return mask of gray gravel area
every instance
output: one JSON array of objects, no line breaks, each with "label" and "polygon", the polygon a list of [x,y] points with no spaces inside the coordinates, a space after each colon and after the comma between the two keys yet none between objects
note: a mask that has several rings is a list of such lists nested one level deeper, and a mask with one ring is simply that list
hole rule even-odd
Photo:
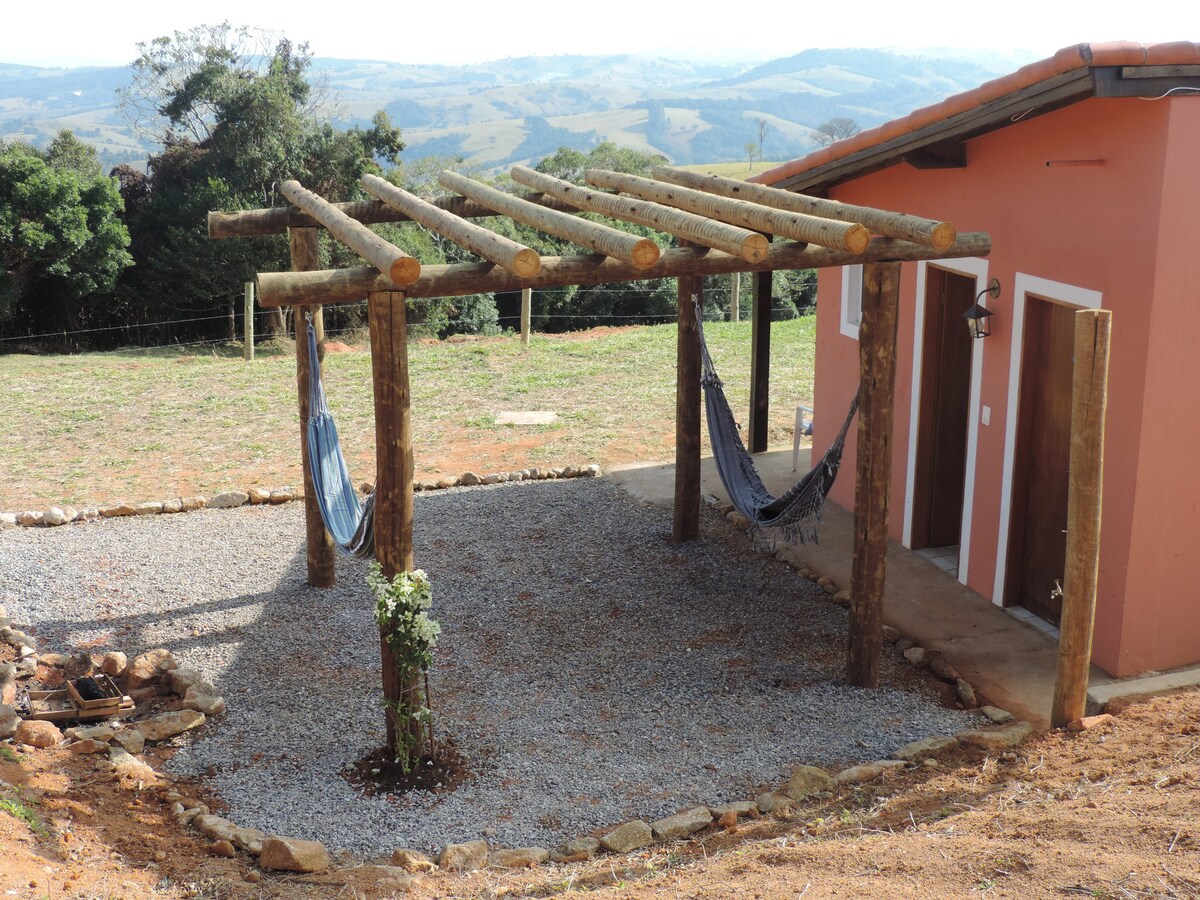
[{"label": "gray gravel area", "polygon": [[366,855],[487,836],[494,845],[547,845],[634,817],[657,818],[688,806],[751,798],[786,779],[796,763],[833,766],[877,759],[909,741],[976,725],[975,715],[947,709],[887,655],[883,689],[867,691],[842,684],[847,614],[782,563],[754,552],[747,537],[705,509],[700,542],[669,546],[670,510],[635,502],[606,479],[579,478],[417,494],[415,561],[431,575],[442,634],[432,678],[439,732],[452,735],[474,774],[455,791],[389,799],[363,797],[339,774],[382,743],[377,634],[362,562],[338,559],[338,587],[320,591],[306,586],[301,504],[109,520],[54,529],[11,529],[0,532],[0,602],[50,650],[87,646],[137,652],[161,646],[204,673],[227,696],[228,711],[185,738],[170,765],[175,772],[207,778],[237,824],[309,838]]}]

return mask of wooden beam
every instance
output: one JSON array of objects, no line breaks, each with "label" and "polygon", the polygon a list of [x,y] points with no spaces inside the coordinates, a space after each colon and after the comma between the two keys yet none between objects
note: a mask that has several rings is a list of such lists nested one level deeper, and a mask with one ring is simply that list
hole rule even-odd
[{"label": "wooden beam", "polygon": [[751,334],[750,408],[748,426],[749,452],[754,453],[766,452],[768,445],[769,391],[770,375],[770,350],[773,272],[755,272],[753,279]]},{"label": "wooden beam", "polygon": [[613,228],[547,209],[486,186],[456,173],[445,171],[439,176],[439,184],[478,202],[492,207],[515,220],[641,269],[647,268],[657,262],[660,250],[654,242]]},{"label": "wooden beam", "polygon": [[691,243],[718,249],[753,262],[761,260],[767,251],[767,242],[751,232],[657,203],[615,196],[575,185],[521,166],[513,166],[512,177],[518,182],[575,205],[582,210],[598,213],[662,231]]},{"label": "wooden beam", "polygon": [[[384,575],[390,578],[400,572],[413,570],[413,458],[407,349],[406,305],[404,293],[372,292],[368,298],[368,315],[371,343],[376,433],[375,539],[376,558]],[[381,670],[384,698],[389,707],[386,713],[388,753],[396,753],[397,725],[392,712],[405,689],[398,674],[392,650],[381,631]]]},{"label": "wooden beam", "polygon": [[350,218],[314,193],[305,189],[297,181],[284,181],[278,188],[285,198],[317,219],[336,238],[388,276],[397,285],[411,284],[419,277],[421,269],[419,262],[372,231],[366,226]]},{"label": "wooden beam", "polygon": [[[326,530],[317,499],[316,490],[311,471],[307,431],[307,425],[310,414],[309,393],[309,358],[305,327],[305,308],[313,313],[315,323],[321,321],[321,306],[296,307],[294,311],[296,346],[296,379],[300,429],[300,441],[304,491],[307,573],[308,585],[325,589],[335,584],[335,546],[331,535]],[[319,230],[315,228],[294,228],[288,233],[292,268],[296,271],[309,271],[319,267]],[[318,334],[318,347],[322,335]]]},{"label": "wooden beam", "polygon": [[[291,227],[321,227],[321,223],[305,212],[292,206],[241,211],[209,211],[208,216],[208,230],[210,239],[222,239],[283,234]],[[409,217],[377,200],[335,203],[330,205],[361,224],[393,223],[411,221]],[[499,215],[496,211],[461,196],[449,195],[432,199],[430,204],[461,218],[484,218]],[[575,211],[574,207],[540,194],[521,193],[513,195],[547,208],[570,213]]]},{"label": "wooden beam", "polygon": [[693,299],[703,305],[703,282],[700,276],[685,276],[678,279],[677,324],[676,447],[672,543],[681,543],[698,538],[701,488],[701,362],[697,312]]},{"label": "wooden beam", "polygon": [[958,142],[947,142],[940,144],[931,144],[902,155],[902,160],[914,168],[922,170],[934,169],[965,168],[967,164],[967,144]]},{"label": "wooden beam", "polygon": [[[657,264],[647,270],[602,256],[544,257],[539,275],[525,280],[491,264],[463,264],[424,267],[420,279],[405,290],[409,298],[449,297],[488,292],[518,291],[526,287],[540,290],[569,285],[589,285],[658,278],[783,269],[819,268],[884,260],[912,260],[986,256],[991,250],[990,238],[985,232],[961,234],[953,247],[943,251],[890,238],[874,238],[865,253],[857,254],[789,243],[772,243],[767,259],[758,264],[706,248],[679,248],[665,251]],[[264,307],[315,303],[358,302],[373,290],[399,289],[396,285],[372,267],[309,273],[259,273],[258,278],[259,304]]]},{"label": "wooden beam", "polygon": [[1099,559],[1103,485],[1104,443],[1111,322],[1110,310],[1081,310],[1075,314],[1075,329],[1068,506],[1067,541],[1057,673],[1051,716],[1052,727],[1062,727],[1086,714],[1088,678],[1091,658]]},{"label": "wooden beam", "polygon": [[774,208],[847,222],[860,223],[873,234],[891,237],[944,250],[950,248],[956,240],[956,229],[949,223],[867,207],[853,205],[742,181],[667,167],[656,167],[651,171],[655,179],[730,198],[738,198]]},{"label": "wooden beam", "polygon": [[361,179],[362,186],[369,194],[409,216],[412,220],[441,235],[483,258],[497,264],[523,278],[536,275],[541,266],[540,255],[532,249],[447,212],[395,186],[376,175],[364,174]]},{"label": "wooden beam", "polygon": [[824,218],[809,214],[781,210],[747,200],[719,196],[711,193],[620,173],[588,171],[584,179],[599,187],[615,190],[657,203],[664,204],[761,232],[826,247],[859,253],[866,249],[870,238],[868,230],[861,224]]},{"label": "wooden beam", "polygon": [[859,333],[861,388],[856,449],[856,478],[847,678],[850,684],[861,687],[878,687],[882,637],[882,615],[885,585],[889,499],[893,438],[893,419],[900,268],[899,262],[866,264],[863,275],[862,320]]}]

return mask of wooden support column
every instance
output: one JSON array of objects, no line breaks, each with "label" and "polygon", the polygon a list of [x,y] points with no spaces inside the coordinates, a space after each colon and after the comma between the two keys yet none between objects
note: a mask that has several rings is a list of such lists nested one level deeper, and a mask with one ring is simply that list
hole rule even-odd
[{"label": "wooden support column", "polygon": [[252,361],[254,357],[254,282],[245,282],[244,289],[243,355],[244,361]]},{"label": "wooden support column", "polygon": [[740,273],[732,273],[731,278],[730,311],[730,321],[736,323],[740,321],[740,281],[741,277]]},{"label": "wooden support column", "polygon": [[[304,314],[306,309],[311,310],[319,344],[323,337],[323,318],[320,306],[312,307],[296,306],[294,310],[296,346],[296,369],[305,506],[307,573],[309,586],[324,588],[331,587],[335,582],[335,549],[332,537],[325,528],[316,496],[316,490],[310,469],[307,424],[309,416],[309,363]],[[319,269],[319,229],[306,227],[289,229],[290,252],[293,271],[314,271]]]},{"label": "wooden support column", "polygon": [[878,688],[888,533],[888,507],[891,470],[900,262],[866,263],[863,274],[862,317],[859,334],[860,352],[861,394],[858,415],[854,527],[847,677],[850,685]]},{"label": "wooden support column", "polygon": [[[400,572],[413,570],[413,458],[407,349],[406,298],[403,292],[371,292],[368,297],[368,315],[371,341],[376,435],[375,542],[376,558],[384,575],[390,578]],[[415,685],[404,685],[397,671],[392,650],[381,633],[381,670],[384,698],[387,705],[387,750],[393,754],[398,746],[393,710],[405,691],[415,690]]]},{"label": "wooden support column", "polygon": [[523,346],[528,347],[530,342],[531,322],[531,302],[532,288],[523,288],[521,294],[520,321],[520,339]]},{"label": "wooden support column", "polygon": [[770,377],[770,339],[773,275],[771,271],[753,273],[752,317],[751,322],[751,389],[749,419],[749,452],[754,453],[766,452],[768,443],[769,389]]},{"label": "wooden support column", "polygon": [[1075,314],[1075,332],[1068,504],[1067,541],[1056,683],[1051,714],[1052,727],[1061,727],[1085,715],[1095,609],[1100,542],[1103,475],[1103,457],[1111,319],[1110,310],[1081,310]]},{"label": "wooden support column", "polygon": [[699,518],[701,487],[701,370],[699,332],[693,295],[703,307],[702,278],[697,276],[678,277],[676,445],[675,485],[672,542],[679,543],[696,539],[699,535]]}]

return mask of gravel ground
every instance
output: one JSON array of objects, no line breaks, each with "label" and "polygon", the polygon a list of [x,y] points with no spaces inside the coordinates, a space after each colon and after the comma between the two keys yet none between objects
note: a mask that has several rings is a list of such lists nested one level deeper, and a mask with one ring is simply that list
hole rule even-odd
[{"label": "gravel ground", "polygon": [[883,669],[886,688],[871,692],[842,684],[847,614],[780,562],[753,552],[745,536],[705,509],[700,542],[669,546],[670,510],[637,503],[605,479],[572,479],[417,494],[415,561],[430,572],[442,634],[432,678],[439,733],[452,735],[474,775],[451,794],[417,793],[393,800],[361,797],[339,774],[382,743],[377,636],[362,562],[338,559],[338,587],[324,592],[306,587],[301,504],[120,519],[53,529],[12,529],[0,532],[0,599],[16,624],[27,624],[44,649],[115,648],[132,654],[160,646],[206,674],[228,699],[228,712],[185,739],[170,765],[178,773],[206,777],[237,824],[309,838],[366,855],[488,836],[493,845],[547,845],[637,816],[650,820],[692,805],[750,798],[786,779],[795,763],[834,765],[874,760],[911,740],[972,726],[975,715],[944,709],[888,656]]}]

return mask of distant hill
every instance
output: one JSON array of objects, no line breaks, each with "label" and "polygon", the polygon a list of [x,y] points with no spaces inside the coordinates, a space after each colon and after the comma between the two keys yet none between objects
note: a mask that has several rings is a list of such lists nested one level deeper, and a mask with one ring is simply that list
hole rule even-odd
[{"label": "distant hill", "polygon": [[[981,83],[997,72],[946,50],[945,56],[908,56],[880,50],[810,50],[758,65],[692,62],[633,55],[523,57],[466,66],[407,65],[382,61],[314,59],[312,69],[341,98],[335,121],[342,125],[364,123],[382,107],[403,130],[409,158],[433,154],[460,156],[487,169],[533,161],[565,145],[585,150],[603,140],[664,155],[679,164],[746,160],[746,144],[757,140],[757,119],[768,122],[762,151],[770,158],[787,159],[809,152],[811,129],[831,118],[845,115],[867,128]],[[0,139],[46,143],[60,128],[70,128],[99,149],[106,165],[142,159],[156,148],[140,143],[117,112],[115,91],[130,81],[127,67],[53,69],[0,64]]]}]

